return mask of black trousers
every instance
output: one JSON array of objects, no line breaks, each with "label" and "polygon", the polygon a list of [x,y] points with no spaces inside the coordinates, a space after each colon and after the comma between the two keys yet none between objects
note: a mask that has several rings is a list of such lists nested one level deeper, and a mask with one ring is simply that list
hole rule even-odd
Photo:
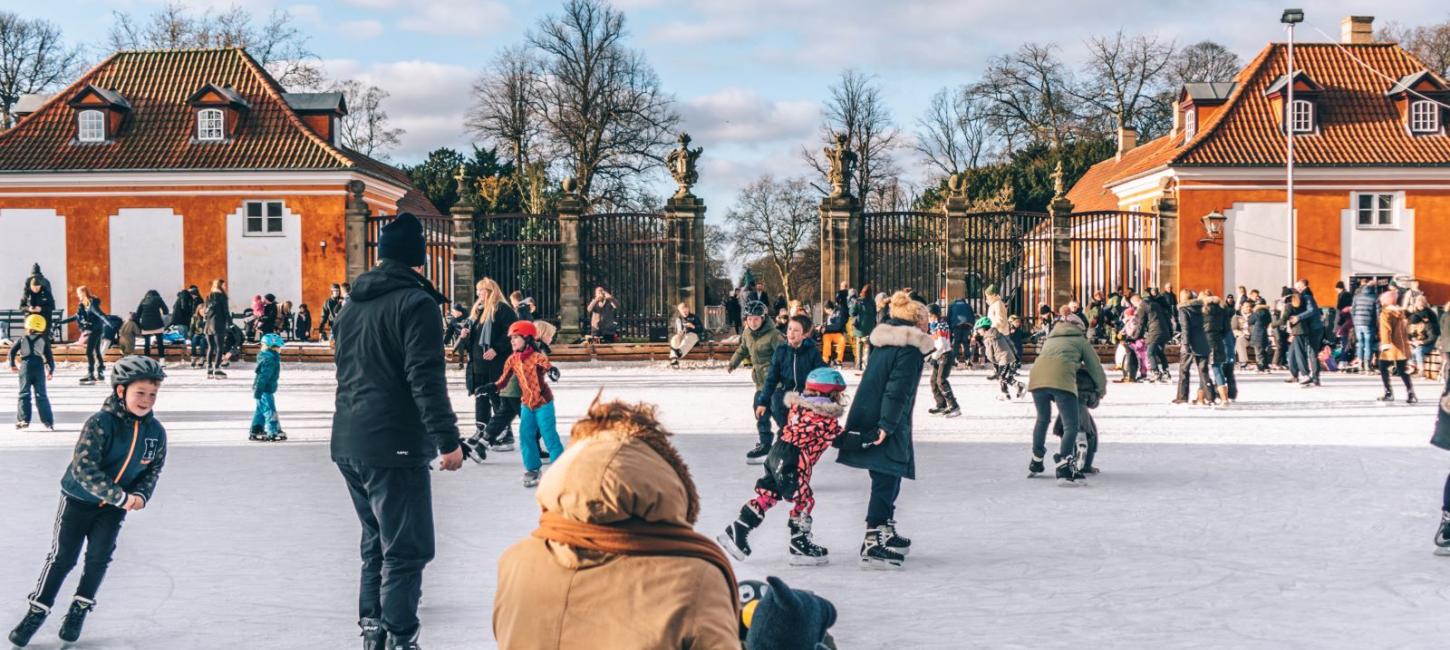
[{"label": "black trousers", "polygon": [[772,420],[780,427],[784,427],[786,411],[783,404],[783,391],[777,391],[770,401],[764,414],[756,418],[759,443],[768,447],[774,442],[774,430],[772,426]]},{"label": "black trousers", "polygon": [[1272,353],[1267,345],[1257,345],[1251,343],[1249,347],[1252,351],[1256,363],[1257,369],[1261,372],[1266,371],[1268,368],[1270,357]]},{"label": "black trousers", "polygon": [[165,339],[163,333],[143,335],[144,340],[143,347],[143,356],[151,356],[151,347],[153,338],[155,339],[158,351],[157,354],[159,359],[164,359],[165,355]]},{"label": "black trousers", "polygon": [[207,335],[207,341],[206,364],[208,370],[220,370],[226,354],[228,345],[228,334],[224,331]]},{"label": "black trousers", "polygon": [[126,510],[111,506],[98,506],[62,496],[56,519],[53,543],[34,592],[29,596],[30,600],[48,608],[54,605],[55,599],[67,576],[77,563],[84,544],[85,549],[85,564],[75,595],[93,601],[111,561]]},{"label": "black trousers", "polygon": [[[1166,342],[1156,341],[1150,341],[1147,345],[1147,360],[1149,367],[1149,374],[1158,373],[1166,373],[1169,369],[1169,364],[1166,352]],[[1182,350],[1179,355],[1183,355]]]},{"label": "black trousers", "polygon": [[475,437],[483,437],[485,433],[493,411],[493,406],[498,398],[497,390],[490,387],[485,387],[477,392],[474,396],[475,417]]},{"label": "black trousers", "polygon": [[1402,380],[1407,391],[1413,391],[1413,387],[1411,379],[1407,371],[1407,360],[1397,360],[1393,361],[1385,360],[1380,360],[1378,363],[1381,377],[1386,393],[1392,392],[1391,379],[1391,369],[1393,369],[1393,374],[1399,376]]},{"label": "black trousers", "polygon": [[1213,391],[1213,385],[1209,368],[1209,361],[1207,357],[1193,354],[1185,349],[1180,351],[1181,359],[1180,363],[1177,396],[1178,400],[1188,400],[1190,389],[1190,370],[1196,367],[1198,372],[1200,388],[1206,391]]},{"label": "black trousers", "polygon": [[1238,400],[1238,388],[1235,374],[1235,363],[1227,363],[1221,365],[1221,371],[1224,376],[1225,384],[1227,388],[1227,395],[1230,400]]},{"label": "black trousers", "polygon": [[435,552],[430,470],[426,467],[391,468],[339,463],[339,468],[346,482],[362,531],[360,548],[362,563],[359,599],[359,618],[380,619],[384,628],[392,635],[405,637],[412,635],[420,625],[417,615],[424,567],[433,559]]},{"label": "black trousers", "polygon": [[901,477],[872,470],[868,471],[871,481],[871,488],[866,518],[867,528],[874,528],[885,524],[890,520],[894,519],[895,503],[899,495],[902,479]]},{"label": "black trousers", "polygon": [[105,368],[104,357],[101,351],[102,339],[102,334],[98,331],[92,331],[87,334],[85,353],[87,361],[88,376],[95,377],[104,372]]},{"label": "black trousers", "polygon": [[490,407],[492,411],[483,433],[484,439],[491,442],[497,442],[520,412],[521,398],[501,396],[495,393]]},{"label": "black trousers", "polygon": [[1298,356],[1299,360],[1302,365],[1299,370],[1306,376],[1306,381],[1319,381],[1320,370],[1318,356],[1319,340],[1323,330],[1310,328],[1304,335],[1297,336],[1294,341],[1295,352]]},{"label": "black trousers", "polygon": [[948,350],[938,361],[932,372],[930,385],[935,404],[938,409],[957,406],[957,402],[948,379],[955,363],[956,356],[954,352]]},{"label": "black trousers", "polygon": [[1046,437],[1048,429],[1052,422],[1052,406],[1056,405],[1059,416],[1063,422],[1063,435],[1059,447],[1059,456],[1070,457],[1075,451],[1080,424],[1079,419],[1080,403],[1076,394],[1064,390],[1053,388],[1039,388],[1032,391],[1032,395],[1036,414],[1032,442],[1032,451],[1034,458],[1046,458]]}]

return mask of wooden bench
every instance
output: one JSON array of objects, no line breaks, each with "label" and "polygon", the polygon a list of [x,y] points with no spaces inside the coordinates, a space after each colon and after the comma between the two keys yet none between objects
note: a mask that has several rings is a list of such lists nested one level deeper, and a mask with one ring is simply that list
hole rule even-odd
[{"label": "wooden bench", "polygon": [[[30,315],[29,311],[15,310],[0,310],[0,339],[11,340],[25,334],[24,320]],[[64,328],[58,324],[64,317],[64,310],[54,310],[51,316],[50,322],[52,341],[62,340]]]}]

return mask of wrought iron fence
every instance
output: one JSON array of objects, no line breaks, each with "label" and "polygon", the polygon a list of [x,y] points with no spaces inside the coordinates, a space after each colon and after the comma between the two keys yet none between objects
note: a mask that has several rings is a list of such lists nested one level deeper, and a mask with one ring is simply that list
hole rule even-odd
[{"label": "wrought iron fence", "polygon": [[936,299],[944,287],[947,234],[946,217],[942,212],[901,211],[897,212],[870,212],[862,214],[861,273],[862,281],[871,283],[881,291],[889,292],[908,287],[912,288],[929,299]]},{"label": "wrought iron fence", "polygon": [[601,213],[582,215],[579,222],[580,286],[581,328],[587,331],[589,324],[588,304],[593,300],[596,287],[603,287],[615,297],[619,305],[616,315],[618,336],[629,339],[658,338],[667,328],[673,294],[671,284],[672,243],[664,214],[644,213]]},{"label": "wrought iron fence", "polygon": [[967,298],[977,314],[985,314],[987,307],[985,292],[988,287],[996,288],[1010,313],[1022,316],[1029,323],[1040,305],[1049,302],[1051,274],[1051,217],[1046,213],[1018,211],[968,213],[965,220],[965,285]]},{"label": "wrought iron fence", "polygon": [[557,214],[519,214],[483,214],[474,218],[475,276],[492,278],[506,294],[517,291],[534,300],[536,318],[558,323],[559,319],[562,244]]},{"label": "wrought iron fence", "polygon": [[1073,294],[1084,305],[1088,304],[1093,292],[1100,291],[1105,295],[1124,286],[1141,292],[1157,284],[1157,271],[1160,252],[1158,235],[1161,216],[1151,212],[1113,211],[1076,212],[1070,215],[1070,234]]},{"label": "wrought iron fence", "polygon": [[[448,217],[417,216],[423,227],[426,255],[423,274],[439,292],[445,294],[452,289],[452,248],[451,221]],[[365,221],[366,229],[365,246],[366,264],[369,269],[377,265],[378,259],[378,245],[381,228],[393,219],[394,215],[379,214],[368,216]]]}]

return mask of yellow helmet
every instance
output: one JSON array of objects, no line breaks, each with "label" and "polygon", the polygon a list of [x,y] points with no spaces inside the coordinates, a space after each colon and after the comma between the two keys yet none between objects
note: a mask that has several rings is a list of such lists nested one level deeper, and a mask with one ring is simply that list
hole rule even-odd
[{"label": "yellow helmet", "polygon": [[26,330],[36,332],[42,332],[46,331],[47,327],[46,319],[42,316],[37,314],[31,314],[25,318],[24,323]]}]

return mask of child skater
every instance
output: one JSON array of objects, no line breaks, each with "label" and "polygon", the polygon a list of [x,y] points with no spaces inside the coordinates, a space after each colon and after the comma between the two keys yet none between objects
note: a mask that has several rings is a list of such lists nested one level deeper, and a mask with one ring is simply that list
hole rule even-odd
[{"label": "child skater", "polygon": [[984,354],[993,365],[999,369],[997,376],[1001,393],[1000,399],[1009,400],[1015,398],[1010,389],[1015,388],[1015,397],[1020,399],[1026,387],[1016,376],[1020,363],[1016,347],[1010,339],[999,330],[993,327],[990,318],[982,317],[975,322],[976,329],[983,342]]},{"label": "child skater", "polygon": [[935,403],[935,407],[927,411],[932,414],[951,418],[959,416],[961,412],[949,381],[950,374],[955,364],[955,354],[951,342],[951,329],[948,322],[943,316],[940,306],[932,303],[929,307],[929,330],[934,346],[934,352],[928,357],[932,366],[931,389]]},{"label": "child skater", "polygon": [[507,329],[513,352],[506,360],[503,373],[495,385],[502,391],[515,379],[520,393],[520,420],[519,439],[525,469],[523,484],[527,489],[537,486],[542,464],[539,447],[541,437],[551,459],[557,459],[564,451],[557,432],[552,392],[547,384],[546,378],[556,376],[545,354],[535,348],[537,330],[531,321],[516,321]]},{"label": "child skater", "polygon": [[261,349],[258,354],[253,387],[256,404],[249,439],[253,441],[286,441],[286,435],[280,428],[275,399],[280,371],[280,358],[279,351],[285,344],[281,336],[275,333],[268,333],[261,337]]},{"label": "child skater", "polygon": [[29,597],[29,610],[8,637],[16,647],[25,647],[46,619],[69,572],[74,568],[84,544],[86,553],[84,567],[74,598],[61,624],[60,640],[73,643],[79,639],[86,616],[95,606],[97,592],[111,560],[122,523],[128,512],[140,510],[148,506],[166,458],[166,432],[152,412],[165,373],[154,359],[130,355],[113,364],[110,382],[112,389],[101,410],[91,416],[84,425],[68,469],[61,480],[62,503],[55,523],[52,550],[45,562],[36,590]]},{"label": "child skater", "polygon": [[26,429],[30,424],[32,393],[41,422],[47,430],[54,430],[53,414],[47,391],[46,381],[53,378],[55,363],[51,346],[46,334],[47,326],[45,318],[37,314],[31,314],[24,319],[26,334],[14,342],[9,349],[8,361],[11,373],[19,373],[19,400],[17,412],[16,430]]},{"label": "child skater", "polygon": [[811,532],[811,515],[815,502],[810,482],[813,468],[824,452],[843,431],[839,419],[844,413],[844,379],[837,370],[821,366],[808,374],[803,393],[786,393],[785,402],[789,407],[788,421],[770,454],[765,474],[756,484],[757,496],[742,506],[738,519],[717,539],[728,552],[742,562],[752,553],[748,543],[748,534],[762,523],[765,512],[782,499],[794,502],[790,515],[790,565],[816,566],[828,563],[828,550],[813,543]]}]

